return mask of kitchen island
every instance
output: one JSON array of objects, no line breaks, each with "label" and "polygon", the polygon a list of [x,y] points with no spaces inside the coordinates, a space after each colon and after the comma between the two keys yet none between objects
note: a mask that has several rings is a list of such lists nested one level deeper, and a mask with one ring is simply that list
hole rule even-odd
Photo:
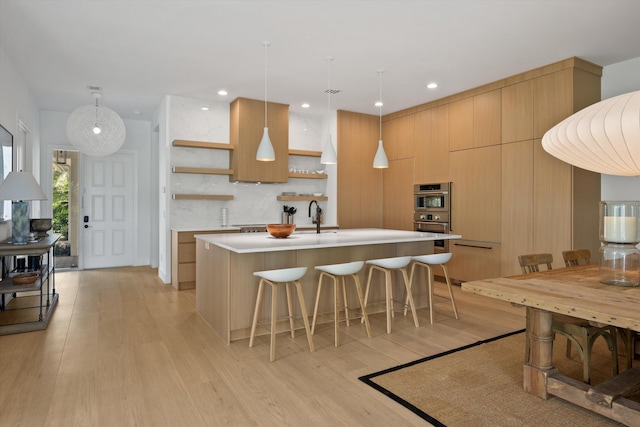
[{"label": "kitchen island", "polygon": [[[379,229],[352,229],[347,230],[327,230],[320,233],[306,231],[296,232],[286,239],[276,239],[266,233],[196,235],[196,310],[227,343],[248,337],[258,286],[258,280],[252,273],[256,271],[305,266],[309,269],[301,281],[308,312],[312,312],[319,274],[313,267],[320,265],[407,255],[419,255],[433,253],[433,240],[460,239],[458,235]],[[331,311],[333,304],[328,291],[320,302],[319,312]],[[384,298],[384,286],[372,286],[370,300],[376,301]],[[284,316],[286,304],[284,300],[277,305],[283,309],[277,316]],[[363,285],[367,282],[364,268],[359,275]],[[402,298],[401,287],[396,286],[396,299]],[[355,295],[349,295],[350,301],[355,306],[357,300]],[[268,318],[265,308],[260,318]],[[376,283],[381,283],[382,278],[375,277]],[[368,312],[375,311],[375,307],[368,307]]]}]

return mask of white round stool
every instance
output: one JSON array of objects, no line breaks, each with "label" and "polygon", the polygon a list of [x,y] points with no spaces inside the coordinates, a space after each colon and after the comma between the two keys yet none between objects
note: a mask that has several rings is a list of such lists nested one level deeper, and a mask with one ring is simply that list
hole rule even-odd
[{"label": "white round stool", "polygon": [[[314,334],[322,285],[322,280],[324,276],[333,279],[334,287],[333,303],[334,307],[334,323],[335,347],[339,347],[339,322],[344,320],[349,327],[349,321],[353,319],[360,318],[364,321],[368,337],[371,338],[370,326],[367,314],[365,309],[362,290],[359,278],[357,274],[364,265],[364,261],[357,261],[347,263],[317,266],[314,268],[320,272],[311,331]],[[350,317],[347,294],[345,284],[347,276],[352,277],[356,288],[362,314],[358,316]],[[342,291],[343,305],[339,303],[340,287]],[[344,319],[340,319],[339,313],[343,308],[345,314]]]},{"label": "white round stool", "polygon": [[391,272],[395,270],[401,271],[404,280],[407,298],[409,304],[412,311],[415,326],[419,327],[418,319],[416,313],[413,298],[411,294],[410,284],[406,269],[407,265],[411,262],[412,256],[400,256],[402,257],[385,258],[381,259],[367,260],[366,263],[370,266],[364,300],[365,308],[367,303],[373,271],[376,270],[383,272],[385,276],[385,297],[387,321],[387,333],[391,333],[391,320],[393,308],[393,298]]},{"label": "white round stool", "polygon": [[292,268],[254,272],[253,275],[261,278],[260,279],[258,291],[250,336],[249,347],[253,346],[255,334],[262,298],[264,283],[271,285],[272,293],[270,329],[270,361],[275,361],[275,345],[277,314],[277,289],[279,285],[285,285],[288,307],[288,317],[290,324],[290,330],[292,338],[295,338],[294,322],[293,315],[293,307],[291,302],[290,287],[291,282],[295,285],[301,309],[302,316],[308,340],[310,351],[313,352],[314,348],[308,320],[307,312],[299,279],[303,277],[307,270],[307,267]]},{"label": "white round stool", "polygon": [[442,267],[454,313],[456,319],[459,319],[447,269],[445,265],[452,257],[452,253],[439,253],[437,254],[430,254],[412,257],[413,262],[410,277],[410,286],[413,286],[413,280],[416,267],[425,267],[427,270],[427,279],[430,315],[430,321],[433,325],[433,298],[434,276],[432,266],[438,265]]}]

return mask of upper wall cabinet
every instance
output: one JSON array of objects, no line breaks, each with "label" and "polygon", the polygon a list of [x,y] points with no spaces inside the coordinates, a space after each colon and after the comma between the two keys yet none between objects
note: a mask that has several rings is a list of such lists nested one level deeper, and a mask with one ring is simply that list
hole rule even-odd
[{"label": "upper wall cabinet", "polygon": [[267,102],[267,123],[270,139],[273,145],[276,159],[269,162],[257,161],[255,157],[257,149],[263,135],[265,112],[265,105],[264,101],[242,98],[238,98],[231,103],[230,114],[230,143],[235,147],[230,157],[231,168],[235,173],[229,178],[233,181],[268,182],[288,182],[288,165],[289,105]]},{"label": "upper wall cabinet", "polygon": [[523,82],[502,88],[502,101],[501,105],[502,113],[502,143],[509,143],[529,140],[533,139],[533,96],[532,81],[528,80]]},{"label": "upper wall cabinet", "polygon": [[405,159],[413,157],[414,139],[415,135],[414,130],[414,114],[410,114],[401,117],[386,121],[382,123],[382,134],[385,151],[389,160]]},{"label": "upper wall cabinet", "polygon": [[501,93],[499,89],[473,96],[473,146],[476,148],[500,144],[501,140]]},{"label": "upper wall cabinet", "polygon": [[415,170],[414,183],[442,182],[449,181],[449,105],[443,105],[415,113],[415,144],[414,148],[415,154]]},{"label": "upper wall cabinet", "polygon": [[450,103],[449,127],[450,137],[450,150],[454,151],[500,144],[501,124],[501,95],[500,90],[493,90],[488,92],[459,100]]}]

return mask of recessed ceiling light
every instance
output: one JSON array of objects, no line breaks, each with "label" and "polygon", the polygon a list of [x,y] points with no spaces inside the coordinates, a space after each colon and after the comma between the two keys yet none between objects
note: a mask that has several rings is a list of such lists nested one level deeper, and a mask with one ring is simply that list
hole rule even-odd
[{"label": "recessed ceiling light", "polygon": [[202,106],[201,109],[203,111],[209,111],[209,107],[205,106]]},{"label": "recessed ceiling light", "polygon": [[136,110],[132,112],[134,113],[132,114],[137,115],[142,115],[142,112],[137,110]]},{"label": "recessed ceiling light", "polygon": [[427,88],[432,89],[434,89],[438,87],[438,84],[434,82],[432,82],[427,84]]},{"label": "recessed ceiling light", "polygon": [[310,106],[310,104],[306,103],[304,103],[300,106],[303,108],[309,108]]},{"label": "recessed ceiling light", "polygon": [[379,107],[383,106],[383,102],[381,101],[376,101],[374,105],[377,107]]},{"label": "recessed ceiling light", "polygon": [[219,95],[224,96],[228,95],[228,92],[226,90],[222,89],[218,91],[218,93]]}]

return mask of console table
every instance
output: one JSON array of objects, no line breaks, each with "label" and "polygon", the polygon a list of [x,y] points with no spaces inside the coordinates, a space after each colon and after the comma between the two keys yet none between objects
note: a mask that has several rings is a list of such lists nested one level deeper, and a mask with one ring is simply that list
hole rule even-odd
[{"label": "console table", "polygon": [[[30,242],[24,245],[12,245],[9,239],[0,242],[1,269],[0,274],[0,335],[26,332],[46,329],[50,318],[58,302],[59,296],[55,289],[55,274],[54,257],[52,247],[61,236],[57,234],[41,237],[37,242]],[[12,278],[18,273],[35,272],[40,275],[35,282],[30,284],[18,284],[13,282]],[[38,257],[37,267],[31,266],[26,263],[23,271],[16,271],[17,259],[22,256]]]}]

